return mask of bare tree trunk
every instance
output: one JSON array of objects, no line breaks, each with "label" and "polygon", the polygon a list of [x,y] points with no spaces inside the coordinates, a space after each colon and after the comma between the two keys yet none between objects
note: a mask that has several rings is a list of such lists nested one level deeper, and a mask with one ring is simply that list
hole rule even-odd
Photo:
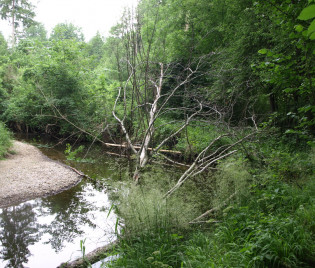
[{"label": "bare tree trunk", "polygon": [[15,19],[15,0],[13,0],[12,3],[12,12],[11,16],[12,30],[12,48],[16,47],[15,46],[16,36]]},{"label": "bare tree trunk", "polygon": [[158,110],[158,102],[161,96],[161,93],[163,81],[164,72],[163,65],[164,64],[160,63],[161,71],[160,75],[159,84],[155,84],[155,90],[156,88],[154,103],[153,101],[149,115],[149,123],[148,127],[142,148],[141,150],[139,162],[140,168],[144,167],[148,161],[148,151],[149,145],[153,136],[154,136],[154,122],[156,118],[156,114]]}]

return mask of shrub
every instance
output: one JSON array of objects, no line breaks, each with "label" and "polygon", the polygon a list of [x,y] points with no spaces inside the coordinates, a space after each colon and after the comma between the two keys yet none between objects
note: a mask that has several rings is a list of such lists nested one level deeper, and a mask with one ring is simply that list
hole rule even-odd
[{"label": "shrub", "polygon": [[0,159],[3,158],[12,144],[11,139],[11,135],[10,133],[2,122],[0,122]]}]

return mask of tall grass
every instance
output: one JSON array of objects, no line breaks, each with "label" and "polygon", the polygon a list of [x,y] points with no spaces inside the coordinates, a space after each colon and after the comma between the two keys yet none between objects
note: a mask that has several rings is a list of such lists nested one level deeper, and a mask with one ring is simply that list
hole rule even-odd
[{"label": "tall grass", "polygon": [[8,150],[12,144],[11,139],[11,135],[10,133],[2,122],[0,122],[0,159],[4,158]]},{"label": "tall grass", "polygon": [[163,198],[163,193],[154,189],[136,187],[132,187],[129,191],[122,196],[122,201],[119,207],[119,214],[123,216],[124,220],[124,231],[120,238],[118,252],[121,257],[111,266],[116,267],[179,267],[182,260],[181,249],[184,232],[188,227],[188,223],[194,215],[194,211],[192,206],[186,204],[178,198],[166,199]]}]

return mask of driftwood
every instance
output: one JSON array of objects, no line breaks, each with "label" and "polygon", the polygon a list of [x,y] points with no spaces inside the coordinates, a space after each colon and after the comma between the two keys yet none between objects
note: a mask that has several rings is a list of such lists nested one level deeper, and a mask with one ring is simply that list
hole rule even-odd
[{"label": "driftwood", "polygon": [[74,261],[67,263],[63,263],[59,266],[56,268],[72,268],[85,267],[86,261],[90,262],[88,263],[93,263],[99,261],[99,255],[105,253],[107,253],[113,250],[113,248],[117,245],[117,241],[115,241],[103,247],[100,247],[87,254],[86,254],[84,258],[80,258]]},{"label": "driftwood", "polygon": [[93,179],[87,175],[74,168],[70,166],[68,167],[80,176],[84,177],[90,180],[91,181],[95,181],[95,179]]}]

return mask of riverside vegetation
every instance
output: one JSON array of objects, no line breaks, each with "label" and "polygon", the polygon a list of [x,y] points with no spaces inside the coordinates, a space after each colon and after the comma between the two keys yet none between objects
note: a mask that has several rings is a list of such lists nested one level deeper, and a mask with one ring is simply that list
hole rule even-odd
[{"label": "riverside vegetation", "polygon": [[11,145],[12,145],[11,140],[11,135],[10,133],[2,122],[0,122],[0,159],[4,158],[6,155]]},{"label": "riverside vegetation", "polygon": [[[133,162],[125,173],[130,183],[127,187],[117,182],[118,191],[112,194],[116,211],[121,217],[121,227],[113,254],[119,254],[119,258],[111,263],[111,267],[315,267],[315,183],[314,172],[315,92],[314,87],[315,59],[315,0],[260,1],[248,0],[140,0],[135,11],[126,11],[119,22],[105,39],[99,33],[87,43],[79,28],[72,24],[64,23],[57,24],[48,38],[43,25],[35,21],[31,4],[10,13],[8,8],[13,1],[0,1],[1,15],[5,20],[24,11],[29,19],[16,28],[10,45],[0,34],[0,120],[14,131],[49,134],[67,144],[68,159],[84,161],[90,150],[88,145],[83,155],[82,148],[72,150],[78,142],[103,143],[107,150],[117,148],[112,153],[128,156]],[[0,148],[9,146],[9,135],[1,122],[0,127]],[[171,170],[162,169],[156,162],[176,166],[180,169],[173,174]]]}]

